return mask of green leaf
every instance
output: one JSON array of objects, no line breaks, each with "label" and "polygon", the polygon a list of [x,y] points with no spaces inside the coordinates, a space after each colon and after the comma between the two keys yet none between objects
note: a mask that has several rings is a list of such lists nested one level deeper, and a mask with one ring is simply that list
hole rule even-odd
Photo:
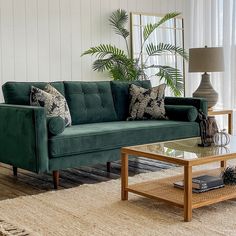
[{"label": "green leaf", "polygon": [[168,66],[154,66],[155,68],[159,68],[159,72],[155,75],[160,77],[160,81],[163,80],[164,80],[168,87],[170,87],[171,90],[175,96],[181,96],[181,93],[182,95],[184,89],[183,84],[183,78],[181,73],[178,69]]},{"label": "green leaf", "polygon": [[185,59],[188,60],[188,54],[183,48],[174,46],[174,45],[162,43],[160,43],[156,45],[153,43],[149,43],[146,47],[146,51],[149,57],[150,56],[158,56],[163,53],[167,52],[174,53],[178,54]]},{"label": "green leaf", "polygon": [[92,47],[83,53],[82,56],[85,55],[95,55],[98,59],[94,61],[93,66],[93,70],[102,72],[103,71],[108,70],[114,79],[118,79],[122,80],[122,78],[125,78],[125,80],[133,80],[137,78],[137,74],[138,74],[134,61],[125,54],[124,51],[114,46],[102,44],[96,47]]},{"label": "green leaf", "polygon": [[164,17],[160,19],[160,21],[154,24],[148,23],[150,24],[147,24],[144,28],[143,34],[144,42],[145,42],[155,29],[156,29],[161,25],[167,21],[181,14],[182,13],[177,12],[173,12],[171,13],[167,13]]},{"label": "green leaf", "polygon": [[108,56],[112,55],[121,57],[126,58],[127,58],[124,51],[120,49],[115,46],[113,46],[109,44],[108,45],[104,44],[100,44],[100,45],[96,47],[92,47],[86,51],[80,56],[82,56],[90,54],[90,55],[94,55],[101,59]]},{"label": "green leaf", "polygon": [[114,55],[111,56],[107,58],[100,59],[100,58],[94,61],[93,66],[93,70],[103,71],[105,70],[109,70],[115,65],[125,66],[128,69],[126,70],[130,70],[130,69],[133,65],[130,59],[121,57]]},{"label": "green leaf", "polygon": [[121,36],[125,39],[129,36],[129,33],[126,28],[125,30],[125,25],[127,24],[128,20],[128,16],[126,11],[121,9],[117,9],[119,10],[114,11],[111,15],[109,20],[111,25],[116,33],[117,34]]},{"label": "green leaf", "polygon": [[111,76],[114,80],[125,81],[132,81],[136,79],[137,75],[136,71],[131,66],[130,68],[126,66],[121,64],[116,64],[118,65],[113,66],[111,70],[109,72]]},{"label": "green leaf", "polygon": [[92,67],[95,72],[96,70],[102,72],[106,70],[110,70],[111,69],[113,64],[111,56],[110,58],[102,59],[98,59],[93,62],[93,66]]}]

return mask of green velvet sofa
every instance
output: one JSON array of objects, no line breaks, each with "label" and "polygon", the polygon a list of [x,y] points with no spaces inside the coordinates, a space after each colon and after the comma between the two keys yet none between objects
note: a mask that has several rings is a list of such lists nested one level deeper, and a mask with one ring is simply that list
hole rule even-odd
[{"label": "green velvet sofa", "polygon": [[[79,82],[66,81],[51,83],[60,93],[64,95],[68,103],[72,118],[72,126],[66,128],[61,134],[54,136],[48,135],[46,117],[44,108],[31,106],[29,104],[29,100],[31,85],[43,89],[47,83],[43,82],[7,82],[2,86],[5,103],[0,105],[0,162],[12,165],[15,176],[17,173],[17,167],[38,173],[53,172],[54,187],[57,188],[59,179],[59,170],[74,167],[92,165],[99,163],[109,163],[120,158],[120,147],[148,143],[159,141],[178,139],[199,136],[199,125],[197,121],[192,122],[178,116],[175,118],[175,110],[173,110],[171,119],[167,120],[157,120],[125,121],[128,115],[129,97],[128,93],[129,83],[125,82],[108,81],[90,82]],[[207,103],[204,99],[190,98],[181,98],[165,97],[165,104],[170,107],[184,106],[192,106],[207,113]],[[150,87],[150,81],[136,81],[135,83],[146,88]]]}]

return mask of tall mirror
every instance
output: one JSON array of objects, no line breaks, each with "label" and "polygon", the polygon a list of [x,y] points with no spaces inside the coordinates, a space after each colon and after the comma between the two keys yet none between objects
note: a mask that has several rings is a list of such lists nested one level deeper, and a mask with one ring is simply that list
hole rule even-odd
[{"label": "tall mirror", "polygon": [[[138,58],[140,55],[140,64],[145,62],[149,65],[161,65],[170,66],[176,68],[180,70],[183,76],[183,91],[182,95],[185,96],[185,66],[183,58],[176,54],[166,53],[159,55],[149,57],[146,51],[141,52],[141,46],[144,40],[143,37],[143,32],[144,26],[150,23],[154,24],[158,22],[164,15],[153,15],[142,13],[131,13],[131,42],[132,54],[133,58]],[[184,25],[183,18],[177,17],[166,22],[156,29],[151,35],[146,42],[147,44],[152,42],[155,44],[162,43],[166,43],[174,45],[180,47],[184,48]],[[154,76],[156,69],[154,68],[149,68],[146,72],[149,78],[154,86],[160,84],[159,79]],[[165,95],[169,96],[173,96],[173,94],[168,87]]]}]

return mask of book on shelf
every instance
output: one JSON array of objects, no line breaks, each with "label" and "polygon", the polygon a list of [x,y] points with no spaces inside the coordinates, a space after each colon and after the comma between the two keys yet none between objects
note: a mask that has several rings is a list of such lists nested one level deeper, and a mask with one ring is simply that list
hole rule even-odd
[{"label": "book on shelf", "polygon": [[[224,187],[223,179],[221,177],[206,175],[201,175],[203,176],[194,177],[192,180],[192,188],[194,193],[199,193],[208,191],[214,189]],[[184,187],[184,181],[178,181],[174,183],[174,187],[180,188],[183,189]]]}]

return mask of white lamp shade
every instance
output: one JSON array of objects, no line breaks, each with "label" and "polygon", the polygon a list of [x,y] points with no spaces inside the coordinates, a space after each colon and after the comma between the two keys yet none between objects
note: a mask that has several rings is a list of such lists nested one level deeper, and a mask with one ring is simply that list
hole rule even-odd
[{"label": "white lamp shade", "polygon": [[193,48],[189,49],[189,72],[217,72],[224,71],[224,61],[223,48],[221,47],[206,47],[204,48]]}]

